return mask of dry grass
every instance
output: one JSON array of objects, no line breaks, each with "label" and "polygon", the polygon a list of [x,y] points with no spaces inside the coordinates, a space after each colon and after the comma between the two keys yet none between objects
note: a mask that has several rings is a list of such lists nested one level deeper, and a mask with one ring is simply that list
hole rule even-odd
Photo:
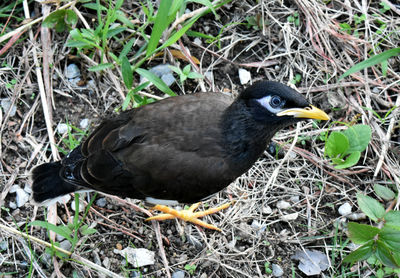
[{"label": "dry grass", "polygon": [[[198,266],[193,277],[266,277],[264,262],[279,264],[285,272],[284,277],[303,275],[290,257],[297,249],[317,249],[336,259],[324,275],[332,276],[347,275],[338,270],[339,262],[350,249],[338,250],[339,238],[346,237],[341,229],[335,230],[335,223],[346,221],[337,213],[337,208],[345,202],[351,203],[356,211],[356,191],[371,193],[373,183],[394,184],[400,190],[400,152],[399,109],[393,110],[383,123],[371,111],[384,115],[394,106],[400,106],[400,66],[398,57],[389,60],[387,76],[383,77],[380,66],[364,70],[338,82],[338,77],[355,64],[368,58],[370,53],[379,53],[399,46],[399,33],[400,20],[398,6],[391,5],[391,10],[382,14],[378,2],[356,1],[329,1],[297,0],[290,4],[285,1],[236,1],[218,10],[221,20],[217,22],[212,15],[204,18],[192,29],[216,36],[221,31],[220,40],[200,47],[185,39],[174,47],[182,51],[189,49],[191,54],[201,61],[199,67],[202,72],[211,71],[214,79],[199,84],[189,83],[185,91],[189,92],[202,90],[227,91],[235,95],[241,88],[237,72],[240,67],[251,71],[253,81],[265,79],[289,82],[300,73],[301,81],[295,85],[316,105],[328,111],[335,121],[349,122],[356,121],[370,125],[373,130],[372,140],[358,165],[348,170],[336,171],[324,157],[324,145],[317,135],[328,130],[328,124],[320,124],[318,130],[309,122],[281,132],[274,139],[282,147],[277,160],[266,153],[251,169],[228,188],[206,202],[206,206],[214,206],[232,199],[237,202],[224,212],[205,219],[223,229],[223,233],[207,231],[175,221],[161,223],[159,233],[157,226],[144,222],[146,215],[108,197],[106,208],[93,206],[86,222],[100,232],[85,238],[75,252],[75,261],[49,260],[44,253],[44,246],[25,239],[14,232],[0,230],[0,242],[5,242],[5,249],[0,251],[0,268],[16,277],[26,277],[32,261],[33,277],[72,276],[72,271],[76,271],[82,276],[99,277],[106,267],[99,265],[97,270],[78,263],[85,261],[97,263],[109,258],[111,266],[107,275],[125,275],[121,267],[122,258],[112,253],[118,242],[124,247],[133,244],[156,252],[156,265],[138,269],[144,277],[166,277],[189,264]],[[51,32],[47,38],[41,33],[37,24],[23,23],[30,30],[22,35],[24,39],[10,45],[1,57],[0,80],[1,98],[9,98],[17,107],[17,114],[10,117],[8,111],[0,110],[1,225],[24,229],[26,223],[35,219],[44,219],[44,210],[28,203],[19,208],[10,209],[10,202],[14,202],[15,195],[9,191],[16,184],[23,188],[28,182],[28,172],[36,165],[57,158],[58,152],[50,142],[61,144],[61,137],[53,131],[58,123],[68,121],[77,127],[82,118],[92,118],[92,125],[98,124],[100,118],[114,113],[113,109],[120,106],[126,93],[118,71],[110,70],[103,73],[90,73],[85,70],[98,62],[86,56],[78,60],[88,80],[94,80],[94,87],[73,87],[64,77],[65,69],[72,59],[71,49],[63,47],[68,35]],[[375,271],[363,262],[343,271],[364,278]],[[54,223],[66,223],[71,215],[69,205],[58,207],[58,217],[53,219]],[[28,229],[28,234],[48,241],[47,234],[42,228]],[[124,13],[143,13],[135,3],[124,6]],[[41,14],[46,9],[35,2],[24,10],[33,9]],[[338,25],[345,22],[355,27],[349,35]],[[299,26],[286,20],[296,12],[299,14]],[[277,209],[277,203],[283,200],[291,204],[289,209]],[[259,26],[246,26],[248,16],[258,20]],[[355,26],[355,15],[367,14],[364,21]],[[378,19],[387,27],[377,33]],[[146,94],[161,96],[153,87]],[[344,128],[339,124],[331,124],[330,130]],[[90,23],[89,14],[81,12],[81,16]],[[297,219],[289,221],[284,218],[289,214]],[[133,204],[140,205],[140,201],[132,200]],[[19,33],[7,32],[10,37]],[[261,232],[254,226],[263,227]],[[222,48],[215,47],[219,41]],[[171,63],[180,63],[172,58]],[[161,62],[156,59],[151,65]]]}]

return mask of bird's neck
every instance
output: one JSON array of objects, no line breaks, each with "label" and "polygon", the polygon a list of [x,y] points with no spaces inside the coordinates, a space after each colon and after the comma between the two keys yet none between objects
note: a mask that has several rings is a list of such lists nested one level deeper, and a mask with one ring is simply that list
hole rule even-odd
[{"label": "bird's neck", "polygon": [[228,157],[230,157],[232,162],[241,166],[237,166],[247,170],[259,158],[265,149],[268,143],[277,130],[273,127],[264,124],[255,120],[251,113],[243,101],[239,100],[235,100],[227,109],[224,113],[222,124],[223,136],[223,143]]}]

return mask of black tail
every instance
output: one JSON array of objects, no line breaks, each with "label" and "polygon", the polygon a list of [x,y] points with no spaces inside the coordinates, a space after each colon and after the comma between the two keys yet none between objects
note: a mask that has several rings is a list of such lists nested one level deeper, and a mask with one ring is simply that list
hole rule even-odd
[{"label": "black tail", "polygon": [[42,203],[75,191],[76,189],[75,185],[66,181],[62,179],[60,175],[63,167],[60,161],[56,162],[46,163],[39,166],[35,168],[32,172],[32,178],[33,182],[32,186],[33,194],[33,198],[36,203]]},{"label": "black tail", "polygon": [[83,158],[80,145],[72,151],[61,161],[49,163],[46,163],[36,167],[32,172],[32,176],[33,184],[32,182],[33,198],[34,202],[39,203],[43,203],[64,195],[86,188],[87,183],[82,180],[80,176],[80,168]]}]

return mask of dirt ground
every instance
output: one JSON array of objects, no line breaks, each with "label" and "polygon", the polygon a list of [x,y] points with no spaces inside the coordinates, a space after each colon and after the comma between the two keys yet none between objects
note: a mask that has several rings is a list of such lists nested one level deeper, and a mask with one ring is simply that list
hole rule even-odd
[{"label": "dirt ground", "polygon": [[[200,61],[200,73],[208,72],[209,81],[187,80],[182,87],[176,83],[170,88],[178,94],[199,92],[204,89],[236,95],[248,85],[241,85],[238,72],[242,68],[250,72],[252,82],[265,79],[290,83],[313,103],[331,115],[332,122],[303,122],[280,132],[273,138],[280,150],[275,154],[265,153],[252,168],[223,191],[204,202],[200,208],[216,206],[234,199],[235,204],[222,212],[205,217],[206,221],[220,227],[224,232],[216,232],[174,220],[161,222],[157,224],[145,222],[146,214],[115,198],[98,194],[85,220],[86,224],[98,231],[89,235],[81,235],[72,259],[62,259],[46,254],[44,246],[0,228],[0,277],[107,277],[101,271],[85,264],[83,258],[106,269],[118,277],[271,277],[272,265],[279,266],[285,277],[307,277],[298,267],[299,262],[292,257],[297,250],[317,250],[326,255],[330,266],[317,277],[372,277],[375,270],[365,263],[345,267],[339,263],[352,249],[346,242],[345,226],[348,220],[338,213],[338,208],[347,201],[357,213],[356,192],[371,193],[373,184],[394,184],[398,189],[400,149],[399,108],[387,114],[392,107],[400,105],[400,69],[399,56],[388,60],[386,77],[379,66],[360,71],[338,82],[339,76],[355,64],[364,60],[372,53],[379,53],[399,46],[400,7],[395,5],[382,13],[380,1],[318,1],[306,0],[284,1],[276,0],[265,1],[235,0],[217,9],[218,19],[211,13],[199,19],[190,29],[219,38],[213,41],[201,40],[201,46],[194,43],[194,38],[186,36],[170,49],[185,47]],[[67,147],[68,135],[57,132],[59,124],[68,123],[83,130],[71,132],[78,138],[85,137],[103,119],[120,111],[126,89],[116,69],[99,72],[88,71],[91,57],[78,57],[75,49],[65,46],[69,32],[57,33],[51,30],[46,41],[39,24],[33,24],[0,57],[0,98],[9,100],[16,109],[14,116],[3,108],[0,113],[1,137],[0,191],[1,223],[50,243],[49,235],[43,227],[27,227],[32,220],[46,220],[47,210],[27,202],[18,207],[15,190],[22,189],[29,196],[29,173],[34,166],[53,160],[39,87],[43,81],[51,102],[50,107],[55,142],[62,158]],[[357,165],[345,170],[336,170],[324,155],[324,137],[327,131],[344,129],[340,122],[368,124],[373,130],[372,141]],[[155,253],[155,263],[137,268],[115,251],[126,247],[145,248]],[[72,197],[68,202],[57,206],[57,223],[62,226],[72,219],[74,202]],[[188,62],[168,56],[154,58],[141,66],[146,69],[166,62],[183,68]],[[76,64],[80,70],[80,84],[74,84],[65,76],[69,64]],[[121,10],[128,16],[144,14],[139,4],[132,2],[123,5]],[[44,8],[37,2],[30,2],[28,9],[34,17],[41,16]],[[165,97],[155,86],[151,86],[143,91],[154,96]],[[18,2],[14,16],[25,19],[22,2]],[[81,12],[89,22],[96,17],[94,12],[81,8]],[[12,17],[7,33],[23,24]],[[81,194],[81,203],[88,202],[94,194]],[[146,209],[140,200],[127,200],[131,204]],[[49,59],[49,73],[44,72],[44,56]],[[194,11],[202,6],[188,3],[187,8]],[[348,23],[352,30],[344,30],[340,23]],[[90,120],[87,128],[80,125],[83,119]],[[362,13],[368,15],[364,21],[356,21]],[[134,84],[139,84],[139,75],[135,74]],[[141,47],[139,43],[132,48],[133,53]],[[6,24],[7,17],[0,19],[1,24]],[[6,47],[6,42],[1,41],[0,48]],[[40,68],[34,66],[37,57]],[[37,68],[45,79],[39,78]],[[57,242],[66,241],[58,236]],[[52,11],[56,7],[48,2]],[[84,28],[80,21],[76,27]]]}]

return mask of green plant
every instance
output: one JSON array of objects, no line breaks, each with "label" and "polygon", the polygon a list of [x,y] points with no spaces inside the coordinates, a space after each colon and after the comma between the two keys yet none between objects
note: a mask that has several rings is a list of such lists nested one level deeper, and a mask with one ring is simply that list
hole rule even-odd
[{"label": "green plant", "polygon": [[186,79],[194,79],[198,78],[200,79],[204,78],[203,75],[200,74],[196,72],[191,71],[192,69],[190,64],[188,64],[181,70],[179,67],[171,66],[168,67],[176,73],[177,73],[180,79],[180,84],[181,82],[182,86]]},{"label": "green plant", "polygon": [[84,130],[78,128],[72,125],[67,122],[66,124],[67,126],[67,137],[62,139],[62,142],[65,147],[57,146],[58,150],[65,155],[69,153],[70,150],[72,150],[78,146],[83,138],[87,135],[88,131],[88,129]]},{"label": "green plant", "polygon": [[[343,262],[349,263],[353,263],[357,261],[368,260],[372,264],[379,267],[381,275],[391,271],[400,273],[400,211],[394,211],[392,210],[386,211],[383,205],[377,200],[371,197],[361,194],[357,194],[357,201],[360,208],[367,216],[371,220],[377,224],[374,226],[365,224],[361,224],[353,222],[348,223],[348,237],[356,244],[362,245],[353,251],[343,259]],[[375,193],[383,199],[396,201],[393,198],[399,196],[389,188],[380,185],[374,185]],[[385,269],[382,267],[385,266],[393,270]]]},{"label": "green plant", "polygon": [[[96,233],[98,230],[91,228],[86,224],[82,224],[85,219],[91,206],[95,199],[97,194],[94,194],[85,210],[83,217],[79,221],[79,193],[75,193],[75,214],[73,218],[73,222],[66,225],[57,226],[46,221],[42,221],[38,220],[32,222],[27,225],[30,226],[38,226],[44,228],[57,234],[63,237],[71,243],[71,252],[73,251],[77,244],[80,239],[80,236],[85,236]],[[66,254],[60,252],[53,248],[46,248],[46,252],[52,255],[55,255],[61,258],[65,258]],[[59,247],[61,245],[57,242],[50,242],[55,246]]]},{"label": "green plant", "polygon": [[301,82],[302,77],[301,74],[297,73],[296,73],[294,77],[291,81],[291,83],[296,85],[296,84]]},{"label": "green plant", "polygon": [[367,146],[370,141],[372,132],[370,127],[366,125],[356,125],[348,127],[344,132],[335,131],[331,133],[326,141],[325,146],[325,155],[329,157],[332,161],[332,163],[336,165],[335,168],[340,169],[348,168],[356,164],[359,160],[361,156],[361,152],[365,150]]},{"label": "green plant", "polygon": [[287,17],[287,21],[291,23],[294,23],[296,27],[297,26],[301,26],[300,25],[299,13],[298,12],[294,12],[293,15]]},{"label": "green plant", "polygon": [[196,265],[192,264],[186,264],[184,268],[185,270],[189,272],[190,275],[193,275],[194,274],[197,267]]},{"label": "green plant", "polygon": [[385,63],[387,63],[387,60],[392,57],[400,54],[400,48],[394,48],[373,56],[353,66],[342,75],[340,77],[338,81],[340,81],[344,78],[354,73],[366,68],[371,67],[377,64],[384,64],[381,66],[385,67]]},{"label": "green plant", "polygon": [[264,265],[264,269],[266,274],[270,274],[272,273],[272,269],[269,267],[271,266],[270,262],[265,262]]},{"label": "green plant", "polygon": [[73,25],[77,24],[78,18],[74,11],[70,10],[57,10],[48,15],[42,24],[44,27],[53,28],[58,32],[63,32],[66,30],[71,30]]}]

